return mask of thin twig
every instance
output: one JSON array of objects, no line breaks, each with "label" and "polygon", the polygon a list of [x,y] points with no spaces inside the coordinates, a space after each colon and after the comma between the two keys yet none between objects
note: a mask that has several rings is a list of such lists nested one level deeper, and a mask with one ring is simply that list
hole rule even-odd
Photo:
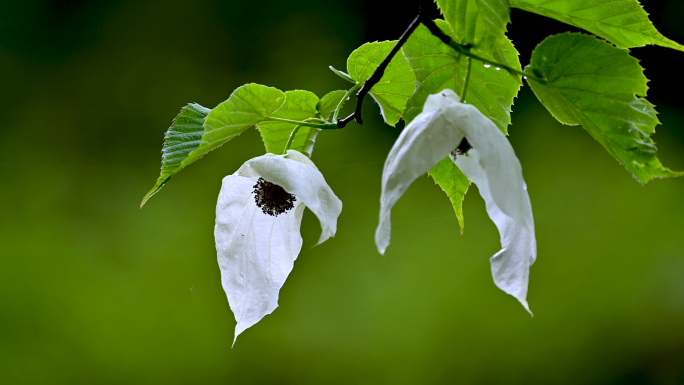
[{"label": "thin twig", "polygon": [[370,90],[370,89],[380,81],[383,75],[385,70],[391,61],[408,39],[412,32],[420,25],[421,16],[420,12],[414,19],[402,35],[393,48],[377,68],[371,77],[366,80],[363,86],[357,94],[357,103],[355,113],[355,119],[359,124],[363,124],[361,113],[361,109],[364,97]]}]

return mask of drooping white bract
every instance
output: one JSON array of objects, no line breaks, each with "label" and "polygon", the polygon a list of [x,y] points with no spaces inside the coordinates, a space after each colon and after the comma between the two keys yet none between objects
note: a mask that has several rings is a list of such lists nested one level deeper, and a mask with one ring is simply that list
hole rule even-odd
[{"label": "drooping white bract", "polygon": [[531,205],[522,173],[521,165],[505,135],[474,106],[460,103],[458,95],[448,89],[437,94],[429,96],[422,112],[404,129],[392,148],[386,160],[383,171],[380,219],[375,238],[379,252],[383,255],[390,241],[390,210],[414,180],[427,172],[436,164],[454,151],[465,137],[472,147],[465,155],[451,155],[454,162],[467,177],[478,186],[479,192],[485,201],[488,214],[499,230],[502,247],[490,260],[494,281],[499,288],[518,299],[525,308],[530,311],[526,300],[530,267],[536,259],[536,243]]},{"label": "drooping white bract", "polygon": [[[215,237],[222,282],[237,323],[235,331],[235,337],[273,311],[278,305],[279,291],[291,271],[302,246],[300,227],[304,208],[308,207],[319,219],[323,231],[318,244],[335,235],[338,216],[341,212],[342,204],[327,184],[322,174],[308,158],[297,151],[289,150],[286,155],[267,154],[247,161],[237,172],[224,178],[217,205],[216,214]],[[288,209],[275,215],[270,215],[257,205],[255,198],[255,189],[262,180],[281,187],[285,195],[295,195]]]}]

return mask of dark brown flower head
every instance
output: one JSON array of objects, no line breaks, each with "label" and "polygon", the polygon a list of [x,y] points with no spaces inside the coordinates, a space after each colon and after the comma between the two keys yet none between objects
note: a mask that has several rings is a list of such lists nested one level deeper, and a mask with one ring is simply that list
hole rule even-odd
[{"label": "dark brown flower head", "polygon": [[276,217],[294,208],[295,196],[286,192],[282,187],[264,180],[263,178],[259,178],[257,182],[253,187],[255,188],[254,192],[255,202],[257,206],[261,208],[264,214],[270,215]]},{"label": "dark brown flower head", "polygon": [[456,160],[457,155],[462,155],[467,154],[467,153],[472,147],[466,138],[464,137],[459,145],[451,154],[452,155],[454,160]]}]

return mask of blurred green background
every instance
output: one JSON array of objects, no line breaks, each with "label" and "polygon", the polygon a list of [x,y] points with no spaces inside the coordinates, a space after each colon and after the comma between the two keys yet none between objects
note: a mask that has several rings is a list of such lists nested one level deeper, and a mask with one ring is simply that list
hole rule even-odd
[{"label": "blurred green background", "polygon": [[[393,242],[383,258],[372,243],[379,208],[380,178],[384,158],[400,130],[382,125],[376,105],[365,103],[365,125],[319,135],[313,158],[344,205],[336,238],[312,249],[321,229],[314,215],[307,211],[303,223],[304,248],[280,294],[280,308],[241,335],[231,350],[234,320],[221,286],[213,239],[214,209],[222,178],[264,151],[258,133],[252,129],[178,175],[140,211],[139,202],[158,177],[163,134],[181,107],[191,101],[213,108],[241,84],[256,82],[284,89],[307,89],[320,95],[349,86],[327,69],[328,64],[344,70],[348,54],[366,41],[396,39],[414,15],[417,4],[399,6],[394,1],[72,1],[4,0],[0,8],[0,383],[7,384],[433,384],[684,384],[684,179],[655,181],[642,187],[581,128],[559,125],[525,86],[516,101],[510,138],[523,165],[535,215],[539,252],[531,273],[529,299],[535,318],[492,283],[488,258],[500,248],[498,235],[474,186],[464,204],[466,227],[462,237],[447,196],[427,177],[417,180],[393,211]],[[657,105],[662,123],[655,137],[665,166],[684,170],[684,118],[681,71],[684,53],[648,46],[634,50],[652,80],[649,99]],[[525,65],[535,44],[549,34],[574,28],[515,10],[509,30]],[[648,1],[645,5],[657,27],[669,37],[684,43],[683,5],[673,1]]]}]

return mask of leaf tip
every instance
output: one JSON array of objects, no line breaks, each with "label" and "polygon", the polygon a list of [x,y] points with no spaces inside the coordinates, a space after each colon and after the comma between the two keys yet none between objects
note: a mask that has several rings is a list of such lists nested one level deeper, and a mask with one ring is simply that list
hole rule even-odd
[{"label": "leaf tip", "polygon": [[149,199],[160,190],[161,186],[157,185],[156,185],[144,196],[140,205],[140,209],[142,209]]},{"label": "leaf tip", "polygon": [[140,204],[140,209],[144,208],[143,207],[149,199],[152,196],[148,193],[143,199]]}]

